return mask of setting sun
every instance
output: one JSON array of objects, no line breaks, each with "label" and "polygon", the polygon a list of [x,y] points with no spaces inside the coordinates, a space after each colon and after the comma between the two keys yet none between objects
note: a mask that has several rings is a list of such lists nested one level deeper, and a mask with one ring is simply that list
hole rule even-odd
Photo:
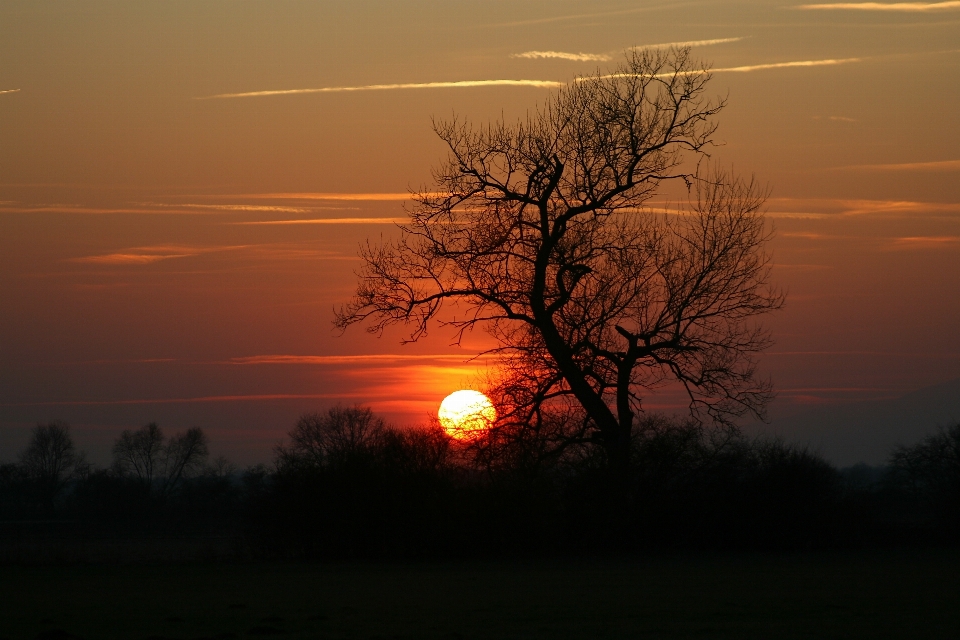
[{"label": "setting sun", "polygon": [[488,397],[476,390],[459,390],[447,396],[442,402],[438,411],[438,420],[447,433],[458,439],[470,437],[487,428],[496,420],[496,410]]}]

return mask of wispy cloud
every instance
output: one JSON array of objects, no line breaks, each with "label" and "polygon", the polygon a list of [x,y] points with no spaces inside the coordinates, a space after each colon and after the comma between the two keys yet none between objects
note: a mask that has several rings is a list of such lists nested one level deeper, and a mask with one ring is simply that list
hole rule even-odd
[{"label": "wispy cloud", "polygon": [[784,68],[803,67],[832,66],[860,62],[862,58],[848,58],[844,59],[833,59],[811,60],[761,64],[722,68],[711,69],[710,72],[714,73],[719,72],[749,72],[761,70]]},{"label": "wispy cloud", "polygon": [[[124,214],[135,215],[195,215],[203,213],[308,213],[327,210],[332,211],[348,211],[359,210],[358,206],[323,206],[319,205],[303,206],[256,205],[236,204],[156,203],[152,202],[140,203],[130,207],[103,208],[72,204],[53,204],[19,205],[12,201],[0,201],[0,213],[30,214],[35,213],[53,213],[99,215]],[[290,199],[313,200],[409,200],[409,194],[247,194],[227,196],[208,196],[212,197],[228,197],[238,199]]]},{"label": "wispy cloud", "polygon": [[[711,73],[734,72],[749,72],[773,69],[801,67],[833,66],[859,62],[864,58],[847,58],[845,59],[830,59],[795,61],[775,63],[769,63],[731,67],[707,69]],[[690,75],[702,73],[700,70],[680,71],[678,75]],[[625,74],[607,74],[599,77],[606,78],[624,77]],[[672,77],[674,72],[657,74],[653,77]],[[597,76],[578,78],[578,81],[589,81]]]},{"label": "wispy cloud", "polygon": [[8,90],[0,90],[0,94],[4,94],[15,93],[22,91],[19,89],[10,89]]},{"label": "wispy cloud", "polygon": [[[268,205],[250,205],[228,204],[196,204],[192,203],[178,204],[156,203],[149,202],[147,203],[142,203],[144,206],[162,208],[177,208],[202,209],[237,212],[266,212],[289,213],[308,213],[318,208],[291,207]],[[330,209],[343,209],[339,207]]]},{"label": "wispy cloud", "polygon": [[[613,59],[615,52],[603,53],[572,53],[556,51],[529,51],[517,54],[511,54],[511,58],[540,59],[562,59],[576,61],[609,61]],[[672,42],[629,47],[628,50],[644,50],[661,48],[706,46],[739,41],[744,37],[733,37],[716,39]]]},{"label": "wispy cloud", "polygon": [[354,201],[401,201],[411,199],[411,193],[355,193],[292,192],[288,193],[271,193],[216,195],[207,197],[219,197],[237,199],[260,199],[264,200],[277,199],[304,200],[331,200]]},{"label": "wispy cloud", "polygon": [[922,12],[939,11],[960,9],[960,1],[953,0],[949,1],[929,3],[925,2],[911,2],[883,3],[873,2],[851,3],[813,4],[800,5],[795,8],[803,10],[850,10],[873,11],[912,12]]},{"label": "wispy cloud", "polygon": [[931,172],[954,171],[960,170],[960,160],[948,160],[946,161],[939,161],[908,163],[855,165],[844,166],[834,168],[838,170],[889,171],[922,171]]},{"label": "wispy cloud", "polygon": [[835,239],[840,237],[830,235],[811,232],[785,232],[778,234],[782,237],[801,238],[801,239],[814,240]]},{"label": "wispy cloud", "polygon": [[127,253],[114,253],[109,254],[89,256],[72,259],[71,262],[81,263],[114,265],[129,264],[147,264],[170,259],[188,257],[198,255],[195,253],[171,254],[149,254]]},{"label": "wispy cloud", "polygon": [[120,252],[80,257],[71,259],[68,261],[82,264],[125,265],[149,264],[171,259],[191,257],[207,253],[243,249],[250,247],[250,245],[240,245],[201,247],[159,245],[146,247],[136,247]]},{"label": "wispy cloud", "polygon": [[888,248],[892,250],[940,249],[960,245],[960,236],[914,236],[912,237],[901,237],[893,239],[892,243]]},{"label": "wispy cloud", "polygon": [[416,89],[461,88],[501,86],[520,86],[546,88],[556,88],[562,86],[563,82],[544,80],[530,80],[522,79],[516,80],[499,79],[495,80],[478,80],[443,82],[381,84],[358,86],[349,86],[257,91],[251,92],[219,94],[194,98],[199,100],[256,97],[283,95],[347,92]]},{"label": "wispy cloud", "polygon": [[341,393],[335,394],[260,394],[238,395],[224,395],[193,397],[142,399],[53,401],[0,403],[0,406],[13,407],[42,406],[93,406],[159,404],[206,403],[246,401],[266,401],[308,399],[327,399],[356,397],[357,394]]},{"label": "wispy cloud", "polygon": [[283,364],[337,365],[342,364],[380,364],[397,362],[420,361],[438,361],[464,363],[477,358],[478,354],[371,354],[364,355],[265,355],[231,358],[227,363],[238,365]]},{"label": "wispy cloud", "polygon": [[804,198],[785,198],[781,197],[768,199],[769,208],[767,215],[780,218],[829,218],[839,216],[881,215],[888,217],[908,216],[912,218],[925,215],[950,216],[960,214],[960,203],[925,202],[901,200],[871,200]]},{"label": "wispy cloud", "polygon": [[540,59],[560,59],[576,61],[608,61],[612,59],[612,55],[606,54],[573,53],[554,51],[529,51],[517,54],[511,54],[511,58]]},{"label": "wispy cloud", "polygon": [[335,225],[360,224],[398,224],[410,221],[408,218],[391,217],[377,217],[363,218],[355,217],[353,218],[336,218],[302,219],[262,221],[249,221],[228,223],[234,225]]}]

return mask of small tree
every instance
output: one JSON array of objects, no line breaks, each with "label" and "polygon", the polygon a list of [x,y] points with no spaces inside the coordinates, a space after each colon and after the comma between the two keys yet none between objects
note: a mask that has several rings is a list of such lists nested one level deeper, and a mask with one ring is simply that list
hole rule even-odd
[{"label": "small tree", "polygon": [[31,438],[27,446],[19,455],[19,461],[26,477],[33,482],[38,489],[40,498],[47,507],[51,507],[54,500],[69,479],[78,471],[82,470],[85,466],[82,454],[78,454],[69,431],[69,425],[58,420],[47,424],[39,424],[32,429]]},{"label": "small tree", "polygon": [[170,437],[165,444],[162,431],[157,424],[151,423],[136,431],[124,430],[113,447],[114,467],[120,475],[135,478],[150,490],[164,496],[171,494],[189,477],[202,470],[209,454],[207,438],[201,428],[196,427]]},{"label": "small tree", "polygon": [[913,446],[897,446],[890,457],[889,466],[890,481],[907,491],[954,535],[960,533],[960,422],[947,428],[942,427]]},{"label": "small tree", "polygon": [[[562,421],[563,429],[550,431],[558,449],[575,442],[601,444],[611,463],[625,465],[645,392],[672,381],[685,388],[693,416],[725,422],[744,414],[762,415],[772,385],[756,376],[755,355],[770,343],[755,317],[782,305],[782,295],[769,284],[769,257],[764,249],[768,236],[761,211],[766,195],[752,183],[725,172],[701,168],[716,128],[714,117],[725,103],[704,98],[709,72],[683,49],[632,52],[614,73],[578,79],[520,124],[498,122],[478,129],[458,120],[435,123],[434,130],[450,149],[449,159],[434,172],[437,187],[414,194],[415,205],[398,241],[364,247],[356,297],[339,311],[334,324],[342,329],[366,319],[375,334],[394,322],[411,325],[410,341],[425,335],[431,322],[442,321],[456,329],[457,340],[465,331],[481,326],[497,339],[505,373],[498,408],[517,435]],[[688,203],[672,209],[650,206],[662,185],[678,181],[687,185]],[[446,303],[454,303],[456,315],[439,316]]]},{"label": "small tree", "polygon": [[276,450],[276,462],[279,469],[303,467],[319,468],[329,465],[338,465],[371,452],[384,441],[386,426],[382,419],[374,415],[369,407],[358,406],[345,408],[338,405],[329,409],[325,414],[315,413],[302,415],[289,435],[291,441],[289,447],[278,446]]}]

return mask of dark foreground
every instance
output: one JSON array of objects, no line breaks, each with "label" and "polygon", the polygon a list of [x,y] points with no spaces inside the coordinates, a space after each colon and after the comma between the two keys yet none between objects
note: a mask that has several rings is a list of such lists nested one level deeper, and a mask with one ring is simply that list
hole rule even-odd
[{"label": "dark foreground", "polygon": [[669,638],[948,638],[960,630],[960,551],[928,550],[834,554],[676,556],[620,561],[538,561],[527,563],[377,564],[227,564],[0,567],[0,637],[65,639],[212,638]]}]

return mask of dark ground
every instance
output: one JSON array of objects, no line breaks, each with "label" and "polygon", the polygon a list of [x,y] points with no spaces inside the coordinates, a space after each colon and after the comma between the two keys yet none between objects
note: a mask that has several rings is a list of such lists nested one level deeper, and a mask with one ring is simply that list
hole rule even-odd
[{"label": "dark ground", "polygon": [[205,638],[736,638],[950,638],[960,631],[960,552],[953,550],[770,555],[742,554],[661,557],[627,560],[542,560],[527,562],[388,564],[236,564],[0,566],[0,638],[88,639]]}]

